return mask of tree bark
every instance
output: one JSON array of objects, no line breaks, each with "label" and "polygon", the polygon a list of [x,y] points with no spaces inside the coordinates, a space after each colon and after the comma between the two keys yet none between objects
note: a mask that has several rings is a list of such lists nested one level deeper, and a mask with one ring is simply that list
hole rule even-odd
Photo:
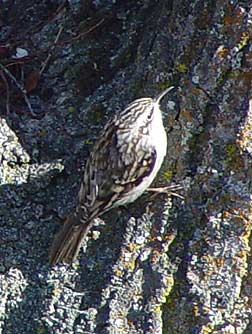
[{"label": "tree bark", "polygon": [[[251,262],[250,253],[252,212],[251,208],[252,116],[251,82],[252,54],[252,3],[244,1],[150,1],[78,1],[60,2],[19,0],[0,3],[1,44],[0,109],[0,212],[1,264],[0,332],[6,334],[22,333],[57,334],[83,333],[112,334],[190,333],[251,334]],[[183,197],[160,195],[152,197],[147,194],[126,209],[114,210],[97,220],[82,248],[78,259],[73,266],[61,265],[50,267],[48,263],[49,247],[64,218],[73,208],[88,152],[106,121],[135,98],[146,96],[155,96],[170,85],[176,86],[176,90],[162,103],[163,116],[168,138],[168,149],[166,159],[155,185],[179,184],[184,188],[179,192]],[[28,57],[19,59],[16,46],[27,51]]]}]

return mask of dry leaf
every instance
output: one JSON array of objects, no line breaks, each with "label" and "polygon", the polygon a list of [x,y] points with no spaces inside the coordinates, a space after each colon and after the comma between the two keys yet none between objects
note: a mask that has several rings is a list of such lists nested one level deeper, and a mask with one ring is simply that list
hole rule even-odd
[{"label": "dry leaf", "polygon": [[33,70],[35,71],[30,72],[27,77],[26,79],[25,86],[26,92],[30,92],[36,88],[39,80],[40,78],[40,72],[37,70]]}]

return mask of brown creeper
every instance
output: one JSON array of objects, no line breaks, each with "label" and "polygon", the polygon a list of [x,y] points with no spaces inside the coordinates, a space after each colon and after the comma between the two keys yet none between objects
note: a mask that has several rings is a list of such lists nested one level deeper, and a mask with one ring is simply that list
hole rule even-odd
[{"label": "brown creeper", "polygon": [[162,118],[159,102],[170,91],[175,87],[170,87],[153,99],[151,98],[141,98],[136,100],[130,104],[110,122],[105,127],[103,132],[94,146],[86,165],[83,178],[79,192],[77,205],[73,213],[68,216],[58,234],[55,236],[50,253],[50,261],[51,265],[61,262],[71,263],[77,256],[83,239],[93,225],[94,219],[111,209],[134,201],[149,187],[160,168],[166,154],[167,140]]}]

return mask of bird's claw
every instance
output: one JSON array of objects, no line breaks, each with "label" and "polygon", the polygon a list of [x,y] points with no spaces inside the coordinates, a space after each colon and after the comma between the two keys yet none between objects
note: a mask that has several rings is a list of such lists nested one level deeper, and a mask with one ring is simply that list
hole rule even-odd
[{"label": "bird's claw", "polygon": [[154,193],[153,196],[154,196],[161,193],[166,193],[168,195],[175,196],[173,197],[178,197],[182,199],[184,199],[185,198],[181,195],[173,191],[183,190],[182,189],[184,188],[181,185],[177,184],[176,185],[172,185],[163,187],[152,188],[148,188],[147,191],[150,192]]}]

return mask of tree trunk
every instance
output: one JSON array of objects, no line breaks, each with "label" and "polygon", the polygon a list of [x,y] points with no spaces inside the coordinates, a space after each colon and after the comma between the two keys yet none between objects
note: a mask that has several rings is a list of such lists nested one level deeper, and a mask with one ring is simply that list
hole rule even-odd
[{"label": "tree trunk", "polygon": [[[0,127],[0,222],[1,262],[0,333],[101,334],[182,334],[186,333],[251,334],[251,264],[250,253],[252,212],[251,208],[252,116],[251,82],[252,54],[252,4],[248,1],[150,1],[76,1],[62,2],[18,0],[0,3],[1,44],[0,49],[0,106],[1,110]],[[114,210],[98,219],[84,243],[78,259],[73,266],[61,265],[50,267],[48,263],[49,247],[65,216],[73,209],[88,152],[108,118],[136,98],[146,96],[155,96],[170,85],[177,87],[162,104],[163,116],[168,138],[167,157],[154,186],[181,185],[180,196],[146,195],[125,209]],[[17,46],[29,53],[26,57],[21,57]]]}]

